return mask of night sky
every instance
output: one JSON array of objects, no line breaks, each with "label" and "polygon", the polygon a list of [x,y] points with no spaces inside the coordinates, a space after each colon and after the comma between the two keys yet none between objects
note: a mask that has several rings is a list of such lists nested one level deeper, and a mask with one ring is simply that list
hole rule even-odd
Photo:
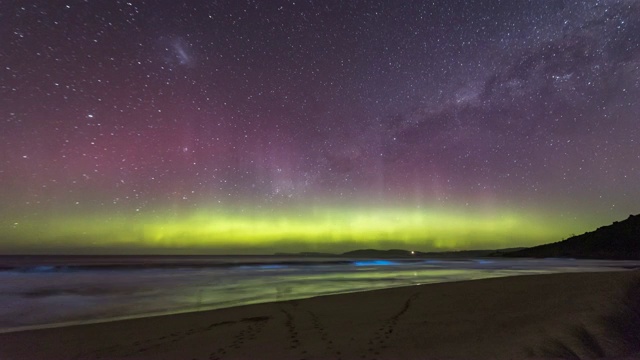
[{"label": "night sky", "polygon": [[280,251],[344,251],[359,248],[401,248],[426,251],[526,246],[555,241],[640,213],[640,0],[613,0],[257,1],[10,1],[0,3],[0,253],[270,253]]}]

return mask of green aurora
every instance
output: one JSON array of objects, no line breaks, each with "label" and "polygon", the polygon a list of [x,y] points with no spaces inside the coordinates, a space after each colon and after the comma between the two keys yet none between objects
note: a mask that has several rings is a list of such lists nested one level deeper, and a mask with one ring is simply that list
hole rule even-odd
[{"label": "green aurora", "polygon": [[19,223],[3,224],[5,237],[0,240],[0,250],[4,253],[101,253],[196,254],[265,254],[287,251],[302,251],[340,252],[361,248],[402,248],[423,251],[438,251],[526,246],[559,240],[572,234],[590,230],[590,226],[585,222],[522,212],[502,212],[389,208],[358,208],[340,209],[327,207],[296,211],[292,209],[275,212],[211,211],[137,213],[116,216],[101,214],[52,216]]}]

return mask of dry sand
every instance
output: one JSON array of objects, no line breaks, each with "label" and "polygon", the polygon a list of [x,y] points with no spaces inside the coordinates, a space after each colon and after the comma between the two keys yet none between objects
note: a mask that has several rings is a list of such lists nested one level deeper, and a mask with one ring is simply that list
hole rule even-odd
[{"label": "dry sand", "polygon": [[321,297],[302,300],[253,305],[218,310],[59,328],[0,334],[0,359],[235,359],[468,359],[577,358],[640,358],[640,273],[636,271],[523,276],[417,286]]}]

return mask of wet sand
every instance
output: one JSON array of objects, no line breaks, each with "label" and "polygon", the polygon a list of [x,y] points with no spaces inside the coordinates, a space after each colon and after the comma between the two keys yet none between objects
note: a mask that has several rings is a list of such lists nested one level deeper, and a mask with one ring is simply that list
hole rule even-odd
[{"label": "wet sand", "polygon": [[262,304],[225,309],[94,324],[0,334],[0,359],[305,359],[463,359],[640,358],[640,271],[620,271],[615,272],[536,275],[425,285],[319,297],[310,299]]}]

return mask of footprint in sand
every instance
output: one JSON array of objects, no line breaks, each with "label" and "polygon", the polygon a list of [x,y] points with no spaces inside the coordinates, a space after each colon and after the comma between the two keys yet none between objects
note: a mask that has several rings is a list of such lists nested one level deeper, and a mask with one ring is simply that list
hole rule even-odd
[{"label": "footprint in sand", "polygon": [[222,356],[226,355],[230,352],[241,349],[247,341],[255,340],[262,331],[270,317],[266,316],[259,317],[245,318],[237,322],[245,325],[234,337],[232,342],[228,346],[219,348],[215,351],[209,354],[209,360],[218,360],[222,358]]},{"label": "footprint in sand", "polygon": [[[397,324],[400,319],[409,309],[412,303],[419,295],[417,292],[407,299],[400,310],[395,314],[385,321],[383,326],[378,329],[374,334],[373,338],[369,340],[368,345],[369,343],[368,351],[369,355],[378,355],[388,347],[387,345],[392,335],[395,331]],[[362,359],[366,357],[366,355],[362,355]]]}]

